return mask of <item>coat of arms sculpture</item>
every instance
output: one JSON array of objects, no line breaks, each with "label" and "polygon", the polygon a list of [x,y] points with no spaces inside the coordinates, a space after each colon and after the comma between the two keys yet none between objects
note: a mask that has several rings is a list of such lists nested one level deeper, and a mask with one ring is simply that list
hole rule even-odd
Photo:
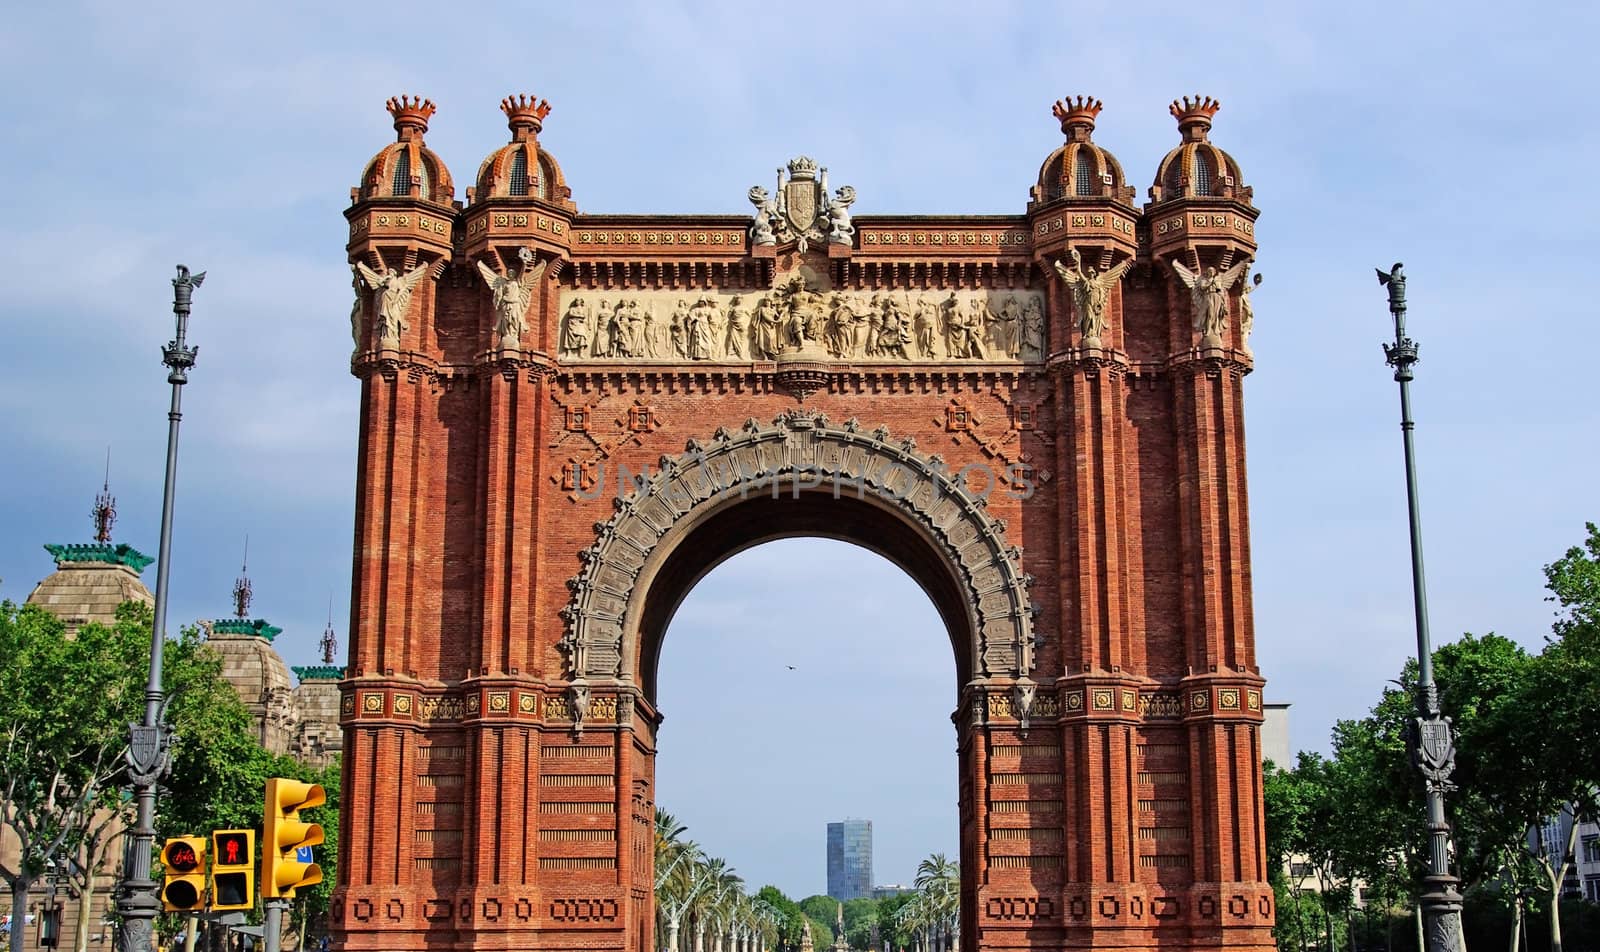
[{"label": "coat of arms sculpture", "polygon": [[813,241],[849,245],[854,241],[854,230],[848,209],[856,199],[854,187],[845,186],[838,188],[831,199],[828,195],[827,170],[805,155],[787,162],[788,178],[786,182],[783,167],[777,170],[776,192],[771,196],[762,186],[752,186],[748,193],[749,200],[756,206],[755,220],[750,230],[751,244],[761,246],[794,243],[802,254]]}]

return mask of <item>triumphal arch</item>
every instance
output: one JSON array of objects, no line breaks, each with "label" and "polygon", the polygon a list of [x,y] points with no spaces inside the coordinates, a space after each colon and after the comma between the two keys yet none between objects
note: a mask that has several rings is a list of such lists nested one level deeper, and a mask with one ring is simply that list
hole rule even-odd
[{"label": "triumphal arch", "polygon": [[362,381],[351,647],[342,698],[345,791],[334,929],[347,950],[496,949],[652,950],[657,668],[664,632],[687,589],[723,557],[771,538],[807,534],[854,541],[895,561],[930,593],[952,640],[961,824],[962,949],[1269,948],[1274,911],[1264,852],[1260,735],[1263,684],[1254,653],[1241,383],[1250,369],[1255,208],[1236,161],[1209,140],[1216,101],[1186,98],[1170,106],[1180,133],[1141,205],[1117,160],[1091,137],[1101,103],[1080,98],[1054,104],[1064,138],[1011,214],[869,216],[818,160],[798,156],[749,191],[746,215],[581,214],[560,166],[538,139],[550,105],[521,95],[504,101],[511,140],[486,157],[460,201],[448,169],[423,141],[434,105],[405,97],[388,102],[398,137],[367,164],[347,212],[354,291],[352,372]]}]

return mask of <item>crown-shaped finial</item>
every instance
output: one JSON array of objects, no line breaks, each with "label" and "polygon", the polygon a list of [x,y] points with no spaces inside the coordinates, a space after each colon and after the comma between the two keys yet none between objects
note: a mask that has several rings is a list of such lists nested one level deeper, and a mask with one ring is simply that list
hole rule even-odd
[{"label": "crown-shaped finial", "polygon": [[542,120],[552,111],[549,102],[530,95],[513,95],[503,99],[501,105],[502,111],[506,114],[510,128],[515,133],[526,129],[537,134],[542,128]]},{"label": "crown-shaped finial", "polygon": [[806,180],[815,179],[819,166],[815,159],[802,155],[789,161],[787,165],[791,178]]},{"label": "crown-shaped finial", "polygon": [[1212,126],[1212,118],[1221,107],[1221,103],[1208,96],[1203,97],[1197,94],[1193,99],[1186,96],[1174,101],[1169,107],[1169,111],[1178,121],[1179,126],[1186,139],[1203,140],[1207,130]]},{"label": "crown-shaped finial", "polygon": [[430,100],[415,96],[392,97],[385,103],[394,120],[394,127],[402,141],[415,136],[420,136],[427,131],[429,118],[436,112],[436,107]]},{"label": "crown-shaped finial", "polygon": [[1102,109],[1102,102],[1092,97],[1081,96],[1057,101],[1052,108],[1052,114],[1060,121],[1062,132],[1071,136],[1074,129],[1083,129],[1085,136],[1093,130],[1096,118]]}]

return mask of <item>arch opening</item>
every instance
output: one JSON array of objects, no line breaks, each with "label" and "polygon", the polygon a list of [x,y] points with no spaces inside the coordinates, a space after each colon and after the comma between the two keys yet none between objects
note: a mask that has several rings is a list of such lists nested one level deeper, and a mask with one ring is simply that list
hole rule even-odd
[{"label": "arch opening", "polygon": [[[826,498],[825,512],[796,506],[793,534],[838,534],[842,512],[866,520],[871,510],[833,508],[847,496],[893,515],[846,535],[865,545],[883,545],[874,532],[905,543],[889,548],[932,593],[947,589],[927,567],[930,552],[946,565],[961,598],[943,597],[940,608],[953,616],[959,600],[970,637],[956,649],[965,664],[963,684],[984,680],[1025,681],[1035,665],[1034,605],[1028,593],[1034,580],[1021,570],[1021,550],[1005,539],[1005,523],[988,515],[985,499],[968,488],[963,472],[952,472],[940,457],[919,454],[914,440],[893,441],[886,426],[866,433],[855,419],[834,427],[825,416],[792,411],[766,427],[751,418],[737,433],[720,427],[708,443],[690,440],[683,455],[662,457],[660,471],[641,479],[616,501],[616,516],[596,526],[597,542],[579,555],[584,569],[568,583],[574,596],[562,613],[568,629],[558,645],[574,684],[637,683],[642,669],[652,668],[659,649],[643,647],[651,634],[658,642],[667,618],[705,560],[669,566],[685,537],[713,519],[732,541],[720,546],[720,559],[760,539],[770,528],[737,527],[754,510],[738,505],[763,495]],[[648,596],[663,570],[683,576],[661,590],[669,593],[651,616]],[[910,542],[906,531],[923,540],[922,547]],[[805,492],[826,486],[828,493]]]},{"label": "arch opening", "polygon": [[[970,653],[965,649],[972,637],[966,601],[959,580],[946,559],[914,525],[879,502],[817,490],[791,491],[736,501],[718,510],[691,528],[677,541],[650,582],[638,621],[640,654],[637,677],[642,692],[653,705],[656,699],[660,659],[673,616],[696,584],[719,565],[746,550],[774,540],[804,537],[826,538],[853,544],[884,557],[909,575],[929,597],[944,624],[954,657],[957,691],[972,678]],[[805,590],[796,590],[797,605],[805,602]]]},{"label": "arch opening", "polygon": [[[912,884],[919,863],[937,853],[953,861],[959,854],[960,763],[949,751],[962,732],[948,720],[952,668],[935,631],[945,627],[932,598],[902,565],[859,545],[835,539],[789,536],[748,547],[702,575],[671,622],[659,670],[661,725],[654,761],[658,804],[708,856],[725,859],[744,880],[747,894],[772,884],[794,901],[840,891],[840,899],[873,898],[874,886]],[[842,841],[830,845],[824,878],[824,830],[853,819],[850,858]],[[794,566],[803,564],[807,594],[794,602]],[[831,928],[835,919],[830,907],[821,924]]]}]

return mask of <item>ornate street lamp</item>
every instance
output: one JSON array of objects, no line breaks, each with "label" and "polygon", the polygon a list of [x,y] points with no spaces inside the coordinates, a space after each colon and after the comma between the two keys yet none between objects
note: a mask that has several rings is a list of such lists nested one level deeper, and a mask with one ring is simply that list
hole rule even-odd
[{"label": "ornate street lamp", "polygon": [[152,880],[150,867],[155,833],[156,784],[168,767],[171,736],[164,728],[165,701],[162,686],[162,657],[169,586],[171,533],[179,431],[181,419],[181,388],[187,381],[187,371],[194,365],[198,348],[187,346],[186,335],[193,290],[201,285],[205,273],[193,274],[181,263],[172,282],[174,290],[175,338],[163,348],[163,363],[168,367],[171,396],[163,502],[160,530],[154,618],[143,723],[130,724],[130,743],[126,760],[138,811],[127,849],[118,907],[122,918],[120,949],[124,952],[152,952],[152,922],[161,908],[157,884]]},{"label": "ornate street lamp", "polygon": [[1386,272],[1378,268],[1379,283],[1386,287],[1395,329],[1395,343],[1383,345],[1388,365],[1395,368],[1394,379],[1399,382],[1411,548],[1415,620],[1419,669],[1417,689],[1417,715],[1409,732],[1412,762],[1423,773],[1429,842],[1427,871],[1420,900],[1424,919],[1426,952],[1464,952],[1459,881],[1449,870],[1450,831],[1445,812],[1445,794],[1456,789],[1451,780],[1454,764],[1454,749],[1450,720],[1442,715],[1434,679],[1429,635],[1415,459],[1409,387],[1419,350],[1417,343],[1405,335],[1405,279],[1400,262]]}]

